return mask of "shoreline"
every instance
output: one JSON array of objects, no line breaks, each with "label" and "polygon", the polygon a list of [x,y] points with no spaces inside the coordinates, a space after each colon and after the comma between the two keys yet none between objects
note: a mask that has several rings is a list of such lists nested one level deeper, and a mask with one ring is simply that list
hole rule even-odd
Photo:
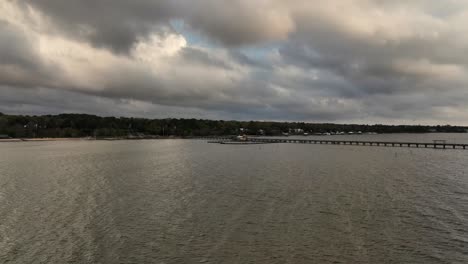
[{"label": "shoreline", "polygon": [[81,138],[11,138],[9,139],[0,139],[0,143],[3,142],[33,142],[52,141],[74,141],[85,140],[89,140],[91,139]]},{"label": "shoreline", "polygon": [[132,140],[148,140],[169,139],[198,139],[196,138],[172,137],[165,137],[143,138],[112,138],[108,137],[110,138],[16,138],[0,139],[0,143],[17,142],[43,142],[64,141],[111,141]]},{"label": "shoreline", "polygon": [[[90,137],[83,137],[79,138],[75,137],[51,138],[0,138],[0,143],[27,142],[44,142],[77,141],[120,141],[127,140],[131,141],[136,140],[154,140],[177,139],[197,139],[212,140],[222,138],[230,138],[235,136],[229,135],[227,136],[206,136],[196,137],[166,136],[159,136],[137,137],[102,137],[98,138]],[[433,134],[439,134],[437,133],[388,133],[385,135],[400,134],[422,135]],[[249,136],[254,138],[259,137],[264,137],[269,138],[273,137],[280,138],[290,138],[286,136]],[[309,137],[313,137],[314,135],[310,136],[298,136],[305,139]],[[442,133],[445,134],[467,134],[465,133]],[[327,137],[321,136],[322,139]],[[378,135],[383,135],[382,133]],[[294,139],[293,137],[290,139]]]}]

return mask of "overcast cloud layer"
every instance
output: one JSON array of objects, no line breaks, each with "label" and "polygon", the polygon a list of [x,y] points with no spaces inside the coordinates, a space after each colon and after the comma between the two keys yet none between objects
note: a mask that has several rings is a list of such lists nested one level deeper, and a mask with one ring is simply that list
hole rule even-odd
[{"label": "overcast cloud layer", "polygon": [[90,0],[74,1],[52,0],[1,0],[0,5],[0,111],[13,114],[42,114],[72,112],[124,116],[275,120],[357,123],[455,124],[468,125],[468,0],[415,0],[411,1],[351,0],[310,1],[302,0],[137,0]]}]

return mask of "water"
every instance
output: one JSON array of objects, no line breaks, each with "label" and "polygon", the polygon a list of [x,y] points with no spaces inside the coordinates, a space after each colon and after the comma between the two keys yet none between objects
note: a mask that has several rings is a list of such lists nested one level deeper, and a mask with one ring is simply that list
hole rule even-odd
[{"label": "water", "polygon": [[[0,263],[381,263],[468,263],[468,151],[350,146],[277,144],[248,146],[233,146],[213,144],[195,140],[155,140],[151,141],[101,141],[0,143]],[[468,135],[459,135],[457,140],[468,142]]]}]

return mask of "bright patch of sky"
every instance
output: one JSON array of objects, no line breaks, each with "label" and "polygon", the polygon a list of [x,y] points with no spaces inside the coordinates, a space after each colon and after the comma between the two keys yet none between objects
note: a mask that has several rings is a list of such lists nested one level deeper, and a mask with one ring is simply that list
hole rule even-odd
[{"label": "bright patch of sky", "polygon": [[191,29],[189,27],[183,20],[179,19],[173,19],[169,22],[175,32],[184,36],[184,37],[187,41],[189,46],[196,46],[206,48],[213,48],[217,45],[215,45],[208,39],[198,32]]},{"label": "bright patch of sky", "polygon": [[[222,46],[218,45],[214,42],[200,33],[190,28],[183,20],[179,19],[171,19],[170,24],[175,31],[183,36],[186,40],[189,46],[196,46],[206,48],[221,48]],[[254,45],[237,47],[236,49],[243,54],[249,58],[253,60],[263,60],[271,54],[277,51],[281,47],[282,43],[280,42],[276,42],[274,43],[263,43],[260,45]]]}]

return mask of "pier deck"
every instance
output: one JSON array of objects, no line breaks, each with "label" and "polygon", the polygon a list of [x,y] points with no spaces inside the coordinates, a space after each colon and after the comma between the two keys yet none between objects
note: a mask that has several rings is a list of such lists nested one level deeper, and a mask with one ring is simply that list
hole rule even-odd
[{"label": "pier deck", "polygon": [[338,145],[345,145],[368,146],[397,147],[429,148],[442,149],[468,149],[468,144],[445,143],[435,142],[431,143],[427,142],[400,142],[378,141],[367,141],[345,140],[338,140],[316,139],[309,139],[269,138],[264,138],[250,137],[246,140],[253,142],[276,143],[284,143],[307,144],[315,144]]}]

